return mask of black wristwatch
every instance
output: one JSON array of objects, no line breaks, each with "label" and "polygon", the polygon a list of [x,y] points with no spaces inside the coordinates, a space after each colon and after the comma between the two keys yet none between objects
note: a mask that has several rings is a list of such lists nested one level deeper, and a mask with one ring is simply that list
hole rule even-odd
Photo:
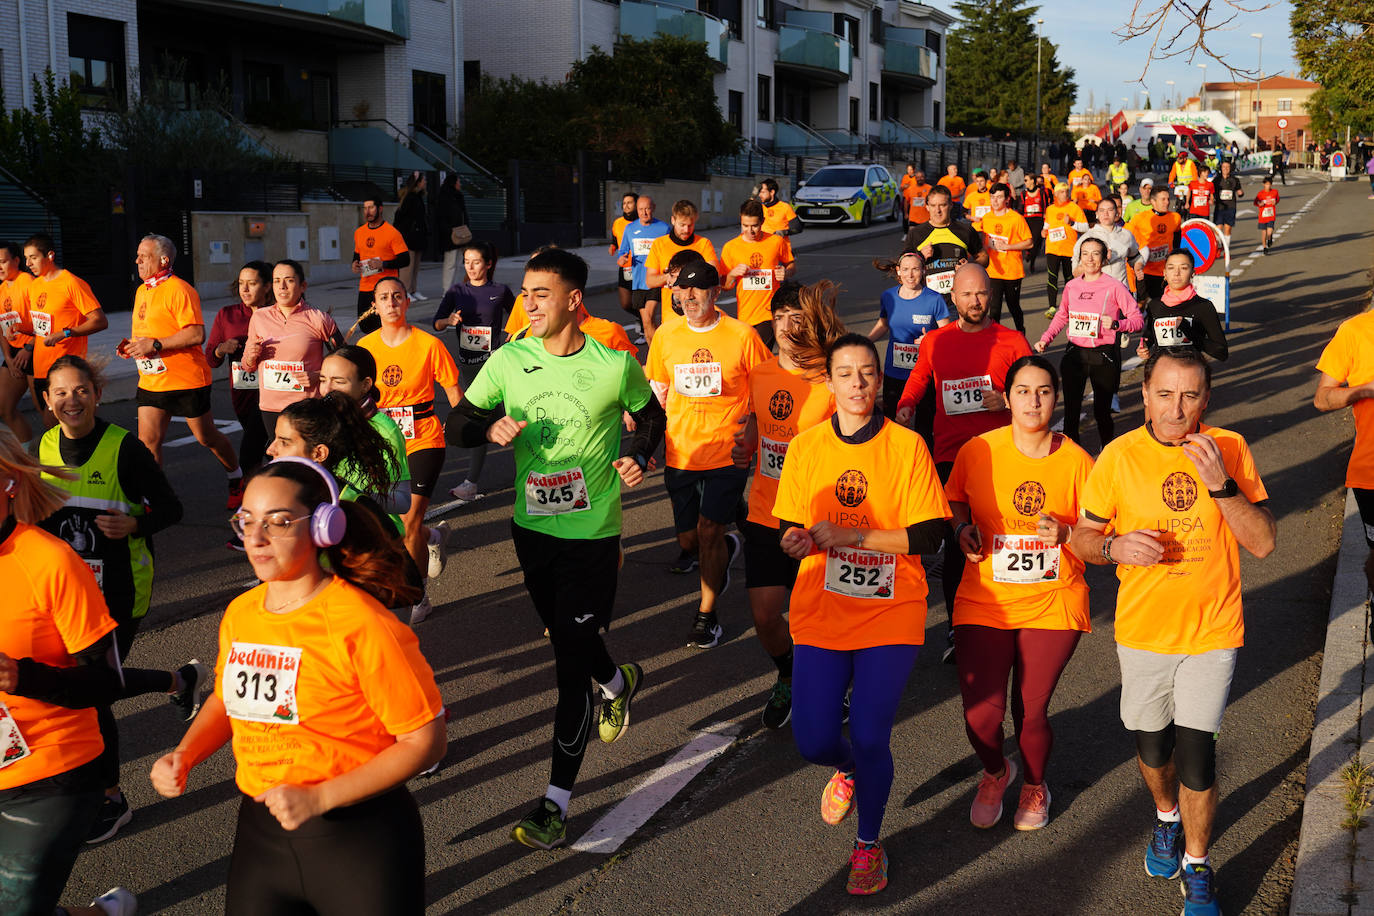
[{"label": "black wristwatch", "polygon": [[1234,478],[1228,477],[1220,490],[1208,490],[1209,496],[1215,499],[1229,498],[1238,495],[1239,491],[1238,485]]},{"label": "black wristwatch", "polygon": [[152,343],[152,347],[155,352],[159,352],[164,348],[160,339],[154,338]]}]

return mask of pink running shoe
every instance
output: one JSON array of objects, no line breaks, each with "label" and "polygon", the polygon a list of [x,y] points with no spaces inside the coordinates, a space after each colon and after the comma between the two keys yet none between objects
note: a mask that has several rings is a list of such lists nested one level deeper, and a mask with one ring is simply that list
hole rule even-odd
[{"label": "pink running shoe", "polygon": [[879,892],[887,886],[888,859],[884,848],[878,842],[869,847],[856,843],[850,861],[850,870],[846,887],[850,895],[869,895]]},{"label": "pink running shoe", "polygon": [[1025,831],[1041,829],[1048,824],[1051,794],[1046,784],[1037,785],[1023,784],[1013,822],[1015,829]]},{"label": "pink running shoe", "polygon": [[1003,775],[999,778],[984,772],[978,786],[975,798],[970,808],[970,819],[973,825],[980,828],[990,828],[998,822],[1003,812],[1003,797],[1008,786],[1017,774],[1016,764],[1004,757]]}]

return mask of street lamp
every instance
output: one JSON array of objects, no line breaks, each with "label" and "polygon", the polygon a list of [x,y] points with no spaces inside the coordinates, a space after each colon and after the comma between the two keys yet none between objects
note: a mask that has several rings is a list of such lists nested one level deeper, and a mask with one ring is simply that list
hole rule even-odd
[{"label": "street lamp", "polygon": [[1039,149],[1041,125],[1041,35],[1044,19],[1036,19],[1037,41],[1036,95],[1036,113],[1034,139],[1034,143],[1032,155],[1034,161],[1037,162],[1042,158]]},{"label": "street lamp", "polygon": [[1255,94],[1252,106],[1255,123],[1255,140],[1259,140],[1259,117],[1261,109],[1260,93],[1262,78],[1262,33],[1251,33],[1250,37],[1254,38],[1258,41],[1257,60],[1257,74],[1255,88]]},{"label": "street lamp", "polygon": [[1201,110],[1208,110],[1206,95],[1206,69],[1207,65],[1204,62],[1196,65],[1203,71],[1202,78],[1202,84],[1200,90],[1200,106]]},{"label": "street lamp", "polygon": [[1166,85],[1169,87],[1167,91],[1167,97],[1165,101],[1165,109],[1172,109],[1174,106],[1174,92],[1173,88],[1175,84],[1175,80],[1166,80]]}]

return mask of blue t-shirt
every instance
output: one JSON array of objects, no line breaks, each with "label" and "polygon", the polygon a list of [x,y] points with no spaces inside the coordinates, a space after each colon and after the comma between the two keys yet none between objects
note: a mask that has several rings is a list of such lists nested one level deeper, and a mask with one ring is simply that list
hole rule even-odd
[{"label": "blue t-shirt", "polygon": [[466,364],[483,363],[500,344],[505,321],[513,306],[514,297],[510,289],[504,284],[493,282],[475,287],[463,281],[452,286],[444,295],[436,311],[433,321],[437,322],[456,312],[461,313],[462,323],[456,328],[459,344],[459,361]]},{"label": "blue t-shirt", "polygon": [[617,259],[628,253],[632,256],[632,288],[638,290],[647,290],[647,272],[645,261],[654,240],[669,233],[671,227],[662,220],[655,219],[647,225],[638,220],[626,226],[617,255]]},{"label": "blue t-shirt", "polygon": [[880,303],[880,316],[888,321],[889,328],[888,345],[885,361],[885,374],[890,378],[906,380],[914,366],[920,337],[937,328],[939,321],[948,320],[951,316],[943,296],[924,285],[915,299],[902,299],[899,294],[901,287],[897,286],[882,292]]}]

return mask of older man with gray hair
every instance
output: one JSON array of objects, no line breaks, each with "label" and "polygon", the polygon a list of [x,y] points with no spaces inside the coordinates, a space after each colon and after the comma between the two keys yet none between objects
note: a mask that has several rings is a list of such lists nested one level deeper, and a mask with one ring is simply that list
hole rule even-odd
[{"label": "older man with gray hair", "polygon": [[211,371],[201,347],[206,335],[199,297],[194,287],[172,273],[177,247],[166,236],[147,234],[138,245],[135,261],[141,283],[135,295],[131,337],[118,345],[117,355],[135,361],[139,375],[138,398],[138,437],[161,464],[161,447],[172,416],[184,417],[197,441],[210,450],[226,471],[229,481],[228,509],[237,509],[241,502],[243,478],[231,442],[215,425],[211,411]]}]

